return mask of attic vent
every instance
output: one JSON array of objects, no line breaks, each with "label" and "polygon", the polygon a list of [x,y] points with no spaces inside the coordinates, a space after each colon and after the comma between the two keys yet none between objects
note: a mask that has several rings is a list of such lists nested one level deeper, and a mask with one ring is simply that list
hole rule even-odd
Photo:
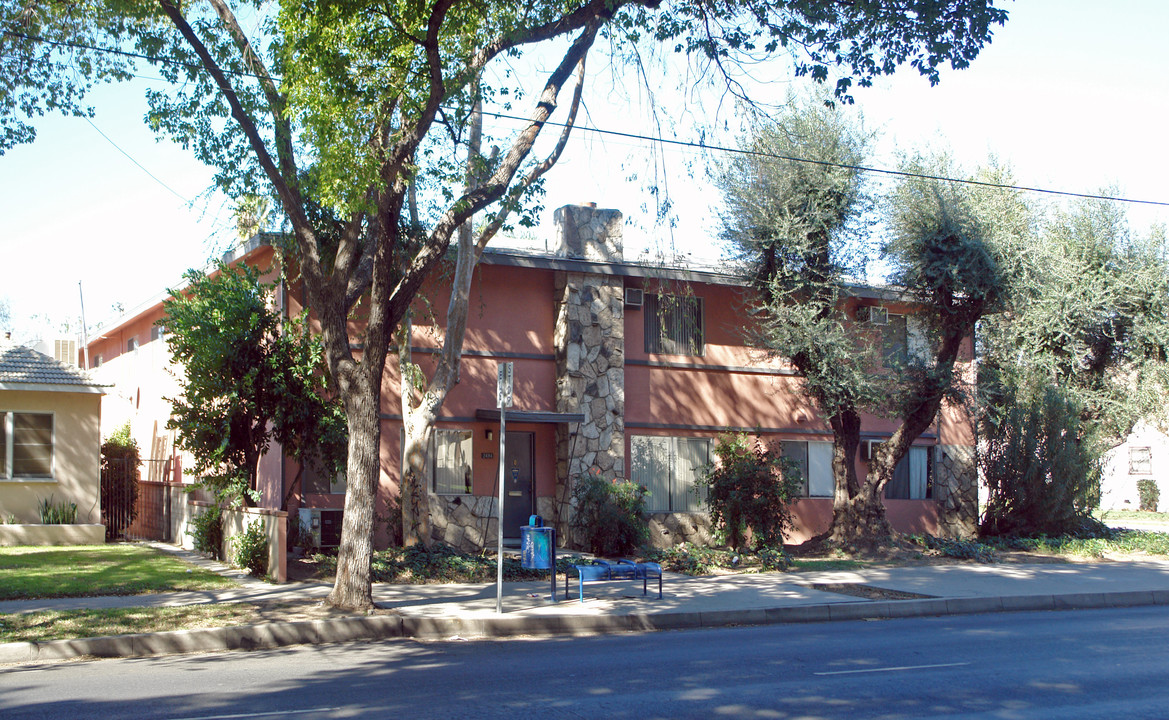
[{"label": "attic vent", "polygon": [[885,307],[871,306],[858,307],[857,315],[858,321],[868,323],[874,325],[888,325],[888,311]]},{"label": "attic vent", "polygon": [[624,306],[632,308],[642,308],[644,301],[644,291],[640,288],[625,288],[624,293]]}]

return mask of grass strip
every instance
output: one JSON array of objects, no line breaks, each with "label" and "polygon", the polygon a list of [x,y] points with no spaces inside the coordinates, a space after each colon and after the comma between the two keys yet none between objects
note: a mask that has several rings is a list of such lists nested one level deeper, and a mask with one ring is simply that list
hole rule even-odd
[{"label": "grass strip", "polygon": [[0,614],[0,643],[15,642],[37,642],[141,633],[150,633],[184,629],[212,628],[241,625],[258,622],[262,619],[256,606],[245,603],[226,603],[189,606],[48,611],[11,614]]},{"label": "grass strip", "polygon": [[96,546],[34,547],[0,547],[0,600],[108,595],[131,595],[154,592],[220,589],[235,587],[236,583],[213,572],[193,567],[170,555],[145,545],[119,544]]},{"label": "grass strip", "polygon": [[1102,521],[1114,521],[1118,522],[1131,521],[1169,524],[1169,513],[1132,510],[1109,510],[1101,513],[1099,516]]}]

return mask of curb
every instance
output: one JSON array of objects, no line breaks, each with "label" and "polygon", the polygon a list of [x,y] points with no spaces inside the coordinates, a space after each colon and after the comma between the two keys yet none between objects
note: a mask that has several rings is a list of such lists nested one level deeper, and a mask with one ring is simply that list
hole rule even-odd
[{"label": "curb", "polygon": [[887,619],[1025,611],[1115,608],[1169,604],[1169,590],[1045,595],[917,599],[825,604],[759,609],[584,616],[568,615],[461,618],[390,615],[287,622],[41,642],[0,643],[0,664],[20,664],[91,658],[132,658],[177,654],[266,649],[304,645],[405,638],[433,640],[455,637],[483,639],[523,636],[569,636],[794,623]]}]

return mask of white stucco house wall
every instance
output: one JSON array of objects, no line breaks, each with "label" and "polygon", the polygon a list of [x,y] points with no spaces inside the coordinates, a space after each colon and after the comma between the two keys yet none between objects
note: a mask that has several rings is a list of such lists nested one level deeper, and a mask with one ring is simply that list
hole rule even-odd
[{"label": "white stucco house wall", "polygon": [[1101,507],[1105,510],[1121,509],[1138,510],[1140,506],[1137,484],[1140,479],[1148,478],[1157,481],[1160,492],[1159,510],[1164,511],[1169,507],[1169,436],[1152,425],[1142,421],[1137,423],[1124,442],[1105,453],[1103,460],[1103,474],[1101,484]]}]

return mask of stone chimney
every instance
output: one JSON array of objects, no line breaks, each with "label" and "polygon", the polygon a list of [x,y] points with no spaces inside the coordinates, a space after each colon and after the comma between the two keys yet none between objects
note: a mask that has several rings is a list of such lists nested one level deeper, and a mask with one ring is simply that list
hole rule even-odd
[{"label": "stone chimney", "polygon": [[595,202],[584,205],[566,205],[554,211],[554,220],[559,236],[558,256],[600,262],[619,262],[623,260],[623,214],[617,209],[597,209]]}]

